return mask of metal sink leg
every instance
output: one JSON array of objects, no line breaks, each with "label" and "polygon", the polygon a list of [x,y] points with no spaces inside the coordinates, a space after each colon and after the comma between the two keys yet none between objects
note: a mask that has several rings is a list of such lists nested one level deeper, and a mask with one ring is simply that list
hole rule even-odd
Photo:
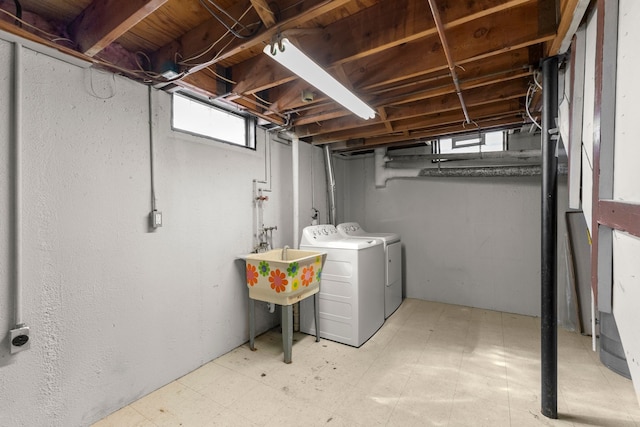
[{"label": "metal sink leg", "polygon": [[288,305],[286,306],[282,306],[282,332],[284,355],[284,362],[288,364],[292,362],[292,350],[293,328],[293,305]]}]

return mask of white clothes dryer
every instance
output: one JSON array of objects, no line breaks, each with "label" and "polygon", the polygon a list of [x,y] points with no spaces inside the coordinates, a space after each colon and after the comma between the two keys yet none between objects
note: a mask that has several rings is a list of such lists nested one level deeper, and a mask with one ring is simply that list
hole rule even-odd
[{"label": "white clothes dryer", "polygon": [[[319,296],[320,337],[357,347],[367,341],[384,323],[384,265],[379,262],[384,255],[384,246],[380,240],[360,238],[356,239],[341,237],[334,225],[315,225],[306,227],[303,231],[300,246],[302,250],[317,250],[327,253],[321,276]],[[300,301],[300,328],[303,333],[315,334],[316,329],[311,298]]]},{"label": "white clothes dryer", "polygon": [[385,319],[389,317],[400,305],[403,299],[402,286],[402,263],[401,240],[399,235],[394,233],[381,233],[367,232],[356,222],[341,223],[337,227],[339,233],[345,237],[367,239],[377,239],[382,241],[384,246],[385,283],[384,291],[385,295]]}]

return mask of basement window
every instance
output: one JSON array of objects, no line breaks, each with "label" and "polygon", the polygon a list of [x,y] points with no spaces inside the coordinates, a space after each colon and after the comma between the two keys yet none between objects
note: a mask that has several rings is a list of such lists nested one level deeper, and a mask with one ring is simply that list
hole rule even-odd
[{"label": "basement window", "polygon": [[172,129],[208,138],[221,142],[255,149],[255,120],[249,116],[244,116],[174,92],[173,102]]},{"label": "basement window", "polygon": [[472,153],[506,151],[505,133],[502,131],[493,131],[495,132],[479,133],[462,135],[449,138],[441,138],[432,145],[434,154],[461,153]]}]

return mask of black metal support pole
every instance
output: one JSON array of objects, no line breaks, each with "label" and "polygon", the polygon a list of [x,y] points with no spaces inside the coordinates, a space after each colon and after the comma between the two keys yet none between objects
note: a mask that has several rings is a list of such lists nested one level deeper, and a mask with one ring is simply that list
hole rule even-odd
[{"label": "black metal support pole", "polygon": [[557,278],[556,274],[557,266],[557,251],[556,247],[557,225],[557,149],[558,139],[548,131],[557,127],[556,120],[558,109],[558,58],[555,56],[544,59],[542,63],[543,83],[542,140],[542,198],[541,233],[542,237],[541,248],[541,412],[545,417],[557,419]]}]

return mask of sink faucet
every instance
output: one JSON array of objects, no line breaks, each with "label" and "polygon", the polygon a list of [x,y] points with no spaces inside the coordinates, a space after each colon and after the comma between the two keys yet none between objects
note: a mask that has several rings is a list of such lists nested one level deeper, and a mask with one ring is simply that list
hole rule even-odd
[{"label": "sink faucet", "polygon": [[286,261],[287,259],[287,251],[289,248],[289,246],[287,245],[285,245],[282,250],[281,260]]}]

